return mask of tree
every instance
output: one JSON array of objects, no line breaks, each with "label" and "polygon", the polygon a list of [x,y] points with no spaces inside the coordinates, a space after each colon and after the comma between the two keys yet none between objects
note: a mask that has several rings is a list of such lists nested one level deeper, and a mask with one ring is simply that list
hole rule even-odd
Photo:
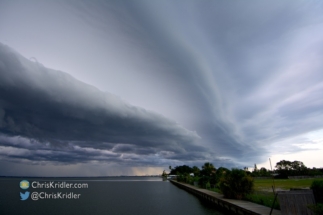
[{"label": "tree", "polygon": [[216,179],[215,172],[216,174],[216,169],[212,163],[208,162],[207,162],[202,166],[202,170],[200,172],[201,177],[200,178],[198,183],[204,187],[205,187],[207,183],[216,184]]},{"label": "tree", "polygon": [[257,172],[258,170],[257,165],[255,163],[254,166],[254,170],[252,171]]},{"label": "tree", "polygon": [[276,163],[277,172],[281,175],[279,176],[282,177],[286,178],[291,175],[306,175],[308,172],[308,170],[304,163],[300,161],[293,161],[293,162],[286,160],[282,160]]},{"label": "tree", "polygon": [[254,168],[252,172],[252,176],[255,177],[259,177],[260,175],[259,171],[256,164],[254,164]]},{"label": "tree", "polygon": [[248,175],[247,174],[244,170],[237,169],[233,169],[230,171],[226,171],[226,172],[223,176],[220,181],[220,189],[224,195],[225,198],[228,198],[241,199],[247,194],[251,193],[253,190],[254,182],[252,177]]},{"label": "tree", "polygon": [[290,174],[291,166],[291,162],[286,160],[282,160],[278,162],[277,162],[275,167],[277,168],[277,173],[280,175],[277,177],[282,178],[287,178]]},{"label": "tree", "polygon": [[263,177],[270,176],[270,173],[266,168],[262,167],[261,169],[260,167],[259,174],[259,175]]},{"label": "tree", "polygon": [[206,162],[202,167],[202,169],[201,174],[207,176],[212,176],[210,175],[215,174],[216,170],[213,164],[208,162]]},{"label": "tree", "polygon": [[182,165],[184,166],[177,166],[170,171],[170,174],[173,175],[185,174],[189,174],[192,173],[192,168],[186,165]]},{"label": "tree", "polygon": [[215,179],[217,183],[219,182],[222,177],[227,173],[225,172],[230,172],[230,170],[226,168],[222,167],[221,167],[218,169],[217,170],[215,174]]},{"label": "tree", "polygon": [[304,170],[308,168],[304,165],[304,163],[300,161],[293,161],[292,163],[291,161],[291,166],[292,170],[294,170],[300,172],[304,171]]},{"label": "tree", "polygon": [[282,160],[278,162],[277,162],[275,167],[280,171],[281,170],[287,170],[287,171],[291,169],[291,163],[290,161]]},{"label": "tree", "polygon": [[192,173],[194,173],[194,176],[198,176],[200,174],[200,170],[197,166],[193,166],[192,169]]}]

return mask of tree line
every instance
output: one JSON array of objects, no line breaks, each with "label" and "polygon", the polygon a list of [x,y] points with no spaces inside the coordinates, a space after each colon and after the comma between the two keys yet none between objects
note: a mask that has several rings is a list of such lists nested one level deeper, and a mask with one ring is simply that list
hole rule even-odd
[{"label": "tree line", "polygon": [[[323,169],[311,168],[307,168],[302,161],[292,161],[282,160],[277,162],[274,170],[268,170],[263,167],[258,169],[256,164],[251,172],[247,167],[240,169],[235,168],[231,169],[223,167],[216,168],[211,162],[207,162],[200,168],[196,166],[191,167],[186,165],[178,166],[173,168],[169,167],[170,170],[169,175],[177,175],[177,181],[198,185],[204,188],[212,188],[220,190],[224,195],[225,197],[230,198],[242,199],[247,194],[252,193],[254,184],[253,177],[267,177],[286,178],[289,176],[302,176],[306,175],[310,176],[319,175],[323,175]],[[164,170],[163,176],[167,175]]]},{"label": "tree line", "polygon": [[[247,166],[243,168],[247,175],[254,177],[272,177],[273,175],[277,178],[286,178],[289,176],[312,176],[323,175],[323,168],[314,168],[316,167],[310,168],[306,167],[303,162],[299,161],[294,161],[282,160],[277,162],[274,170],[270,170],[263,167],[258,169],[256,164],[251,172]],[[186,165],[178,166],[174,168],[170,168],[170,175],[183,175],[192,173],[196,176],[214,176],[209,179],[213,181],[224,171],[228,170],[227,168],[223,167],[216,169],[212,163],[206,162],[201,168],[201,169],[196,166],[190,167]],[[166,174],[165,170],[163,174]]]},{"label": "tree line", "polygon": [[249,174],[254,177],[270,177],[274,175],[276,179],[277,178],[288,178],[288,176],[312,176],[323,175],[323,169],[313,168],[309,168],[305,166],[303,162],[299,161],[294,161],[282,160],[278,162],[277,162],[274,170],[272,171],[267,169],[263,167],[259,169],[257,168],[256,163],[252,172],[251,172],[247,170],[248,174]]}]

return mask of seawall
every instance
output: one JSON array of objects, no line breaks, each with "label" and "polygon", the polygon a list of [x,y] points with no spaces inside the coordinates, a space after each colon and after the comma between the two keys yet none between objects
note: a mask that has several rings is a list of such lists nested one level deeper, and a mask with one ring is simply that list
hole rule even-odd
[{"label": "seawall", "polygon": [[[232,212],[236,214],[249,215],[269,215],[271,210],[271,208],[265,206],[250,202],[242,200],[226,199],[223,196],[223,195],[215,192],[204,189],[198,188],[191,185],[182,183],[172,180],[170,180],[170,182],[179,187],[201,198],[206,200],[219,207],[221,207]],[[272,215],[281,215],[281,211],[279,210],[275,210],[275,208],[272,212]]]}]

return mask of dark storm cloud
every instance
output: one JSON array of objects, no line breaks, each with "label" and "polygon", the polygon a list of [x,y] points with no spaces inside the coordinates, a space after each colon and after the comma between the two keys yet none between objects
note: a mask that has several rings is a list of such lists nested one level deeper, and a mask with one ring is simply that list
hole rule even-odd
[{"label": "dark storm cloud", "polygon": [[[13,157],[32,160],[42,160],[66,162],[84,162],[88,160],[104,160],[118,162],[125,161],[123,154],[146,155],[153,155],[161,151],[167,151],[180,154],[184,154],[193,150],[205,151],[202,147],[197,145],[198,135],[194,132],[188,130],[161,115],[126,103],[114,95],[102,92],[91,86],[81,82],[66,73],[49,69],[37,62],[29,61],[1,43],[0,58],[0,73],[1,77],[0,84],[0,119],[1,132],[6,138],[1,141],[3,157],[7,152],[7,157]],[[9,151],[18,153],[9,153]]]},{"label": "dark storm cloud", "polygon": [[[322,58],[323,15],[319,15],[323,8],[321,3],[306,3],[298,1],[294,3],[278,1],[274,3],[256,2],[254,4],[222,2],[196,3],[187,5],[162,3],[158,4],[147,4],[143,7],[137,7],[141,12],[137,17],[150,34],[152,40],[156,39],[156,54],[173,66],[173,77],[180,77],[186,84],[188,95],[194,100],[201,111],[194,114],[201,119],[195,121],[198,133],[209,145],[210,149],[219,156],[227,156],[237,161],[263,161],[269,152],[270,145],[277,141],[323,128],[322,122],[318,119],[323,118],[323,99],[322,95],[323,89],[322,62],[318,59]],[[151,15],[151,11],[155,11],[154,19],[147,19],[146,15]]]},{"label": "dark storm cloud", "polygon": [[[47,69],[36,62],[28,62],[20,57],[18,62],[10,64],[10,75],[1,80],[1,95],[0,122],[1,130],[9,137],[32,137],[34,142],[59,150],[72,152],[76,146],[89,149],[78,153],[90,154],[90,148],[101,151],[91,151],[91,158],[81,158],[85,160],[99,158],[104,150],[119,162],[166,165],[181,165],[183,161],[187,164],[196,164],[205,161],[214,161],[215,165],[234,164],[251,165],[256,162],[263,162],[271,152],[278,153],[293,147],[290,138],[323,128],[323,96],[322,56],[323,52],[323,7],[321,2],[288,1],[255,1],[251,3],[222,1],[178,1],[174,2],[140,1],[133,2],[115,1],[60,1],[59,5],[44,3],[33,4],[29,13],[33,19],[21,26],[21,32],[8,28],[7,38],[23,34],[25,42],[18,51],[30,48],[33,57],[36,46],[44,50],[39,57],[45,56],[49,59],[61,59],[51,65],[59,66],[67,58],[76,75],[82,74],[79,68],[85,68],[83,74],[93,73],[94,86],[118,95],[143,107],[166,115],[197,134],[187,130],[159,115],[127,104],[109,93],[103,93],[88,85],[78,82],[67,74]],[[2,11],[0,18],[0,27],[5,26],[1,20],[14,21],[19,14],[12,17]],[[29,17],[25,9],[22,18],[10,25],[15,26]],[[23,148],[24,143],[13,145],[7,144],[2,147]],[[17,61],[15,57],[6,57],[8,62]],[[22,68],[31,73],[16,73]],[[207,147],[209,154],[196,145]],[[304,150],[296,146],[291,152]],[[70,162],[77,161],[76,152]],[[47,17],[37,12],[46,11]],[[69,145],[73,150],[63,149]],[[23,153],[16,150],[17,156]],[[18,37],[17,48],[21,41]]]},{"label": "dark storm cloud", "polygon": [[[226,74],[225,68],[221,68],[222,64],[220,61],[232,59],[220,59],[212,53],[211,45],[221,48],[219,44],[204,43],[199,32],[204,33],[209,27],[216,28],[212,25],[223,27],[227,25],[215,17],[208,17],[214,12],[207,13],[205,17],[199,15],[205,11],[194,11],[194,16],[190,13],[196,5],[190,3],[182,9],[181,4],[175,3],[171,5],[168,3],[149,3],[144,1],[140,1],[135,4],[124,4],[120,3],[112,4],[82,3],[78,2],[72,5],[78,15],[87,23],[96,23],[93,27],[100,31],[104,31],[111,27],[111,19],[116,23],[112,26],[129,33],[130,37],[139,44],[137,49],[143,52],[151,53],[156,57],[169,65],[169,70],[162,71],[167,81],[167,87],[172,89],[175,92],[180,92],[184,95],[179,99],[187,101],[185,109],[190,109],[190,116],[194,121],[194,127],[203,138],[202,141],[219,157],[225,155],[236,158],[237,156],[250,159],[250,156],[257,157],[256,152],[262,147],[257,145],[244,145],[235,135],[232,126],[226,118],[226,104],[227,96],[230,96],[230,90],[226,89],[232,85]],[[153,76],[160,77],[160,71],[155,68],[157,64],[149,71],[148,75]],[[220,30],[210,34],[223,39]],[[224,5],[220,4],[220,8],[214,7],[216,11],[215,14],[223,9]],[[201,29],[196,26],[198,22],[202,22],[204,28]],[[231,21],[234,24],[239,21],[239,17]],[[112,12],[105,16],[104,11]],[[191,24],[183,23],[190,19]],[[121,13],[126,15],[119,19]],[[176,11],[181,11],[178,17]],[[157,12],[160,8],[163,12]],[[206,20],[198,20],[203,17]],[[225,50],[217,50],[220,52]]]}]

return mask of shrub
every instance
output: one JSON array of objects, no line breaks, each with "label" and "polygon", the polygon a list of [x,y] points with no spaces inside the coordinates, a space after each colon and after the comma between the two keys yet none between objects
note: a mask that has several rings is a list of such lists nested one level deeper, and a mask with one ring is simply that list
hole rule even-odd
[{"label": "shrub", "polygon": [[204,188],[206,187],[206,185],[209,181],[209,177],[205,176],[201,176],[198,181],[200,186]]},{"label": "shrub", "polygon": [[192,184],[194,184],[194,182],[198,182],[200,178],[199,176],[196,176],[192,177]]},{"label": "shrub", "polygon": [[309,205],[308,208],[313,211],[315,215],[323,215],[323,204],[317,203],[319,204],[313,205]]},{"label": "shrub", "polygon": [[180,174],[177,176],[177,180],[178,182],[182,182],[190,184],[194,184],[194,182],[195,178],[186,173],[184,174]]},{"label": "shrub", "polygon": [[241,199],[245,197],[246,194],[250,194],[253,190],[254,182],[252,177],[247,175],[245,171],[244,170],[234,169],[230,170],[232,171],[227,171],[220,180],[220,189],[224,195],[225,198]]},{"label": "shrub", "polygon": [[[280,206],[278,201],[276,199],[275,203],[274,201],[275,197],[275,196],[272,192],[260,191],[256,191],[250,194],[247,194],[245,197],[246,200],[259,204],[272,208],[271,207],[273,206],[273,208],[276,209],[280,210]],[[274,206],[273,205],[273,201],[274,203]]]},{"label": "shrub", "polygon": [[206,189],[210,189],[211,187],[210,182],[207,182],[206,185]]},{"label": "shrub", "polygon": [[185,182],[185,176],[181,174],[177,176],[177,181],[180,182]]},{"label": "shrub", "polygon": [[313,191],[313,192],[315,199],[316,203],[323,203],[323,180],[314,180],[312,183],[311,188]]}]

